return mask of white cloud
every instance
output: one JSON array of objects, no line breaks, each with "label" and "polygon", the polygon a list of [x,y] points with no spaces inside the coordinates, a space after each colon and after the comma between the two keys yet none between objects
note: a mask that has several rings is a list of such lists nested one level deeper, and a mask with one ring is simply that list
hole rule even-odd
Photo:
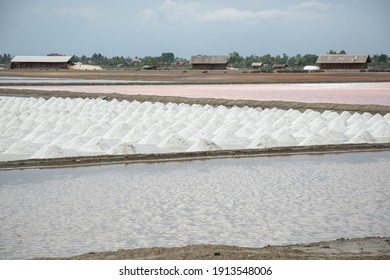
[{"label": "white cloud", "polygon": [[144,21],[148,22],[150,21],[164,19],[170,22],[185,22],[197,15],[201,7],[199,3],[191,1],[183,1],[165,0],[161,5],[154,8],[150,8],[142,10],[139,14],[139,18],[140,18]]},{"label": "white cloud", "polygon": [[141,11],[138,16],[140,16],[138,17],[144,21],[148,22],[153,20],[153,19],[157,18],[158,14],[157,12],[151,9],[145,9]]},{"label": "white cloud", "polygon": [[89,21],[93,21],[97,19],[99,16],[99,14],[95,9],[86,7],[87,8],[78,7],[77,9],[75,8],[63,8],[57,9],[58,14],[62,16],[72,17],[76,17],[83,18]]},{"label": "white cloud", "polygon": [[300,16],[305,18],[305,14],[309,15],[313,12],[320,10],[327,10],[331,5],[327,3],[323,3],[315,1],[305,2],[282,9],[248,10],[240,9],[229,7],[223,7],[215,9],[211,9],[195,1],[169,0],[165,0],[161,5],[154,8],[143,9],[138,15],[140,19],[147,22],[156,21],[167,21],[171,23],[220,22],[254,23],[265,19],[269,20],[278,19],[285,17],[296,17],[298,11]]},{"label": "white cloud", "polygon": [[212,10],[198,16],[197,21],[214,22],[253,22],[262,19],[267,19],[278,18],[287,14],[280,10],[273,10],[257,11],[253,12],[245,10],[242,11],[237,9],[231,8],[222,8],[220,9]]},{"label": "white cloud", "polygon": [[305,2],[295,5],[291,6],[292,9],[297,10],[326,10],[330,8],[332,4],[328,3],[324,3],[315,1],[311,1],[309,2]]}]

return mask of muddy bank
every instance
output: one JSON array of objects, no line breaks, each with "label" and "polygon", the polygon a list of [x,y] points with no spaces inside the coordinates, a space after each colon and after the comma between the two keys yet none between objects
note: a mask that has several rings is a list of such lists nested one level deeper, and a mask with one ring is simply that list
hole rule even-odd
[{"label": "muddy bank", "polygon": [[48,98],[52,97],[73,98],[94,98],[101,97],[109,100],[116,99],[120,101],[125,100],[132,101],[136,100],[141,102],[145,101],[167,103],[180,103],[205,105],[216,106],[223,105],[221,106],[231,107],[235,106],[242,107],[246,106],[250,107],[271,108],[304,110],[311,109],[320,111],[331,110],[339,112],[343,111],[358,112],[368,112],[374,114],[385,114],[390,112],[390,106],[378,105],[348,104],[324,103],[307,103],[299,102],[277,101],[236,100],[215,98],[195,98],[172,96],[138,95],[127,95],[115,93],[101,94],[64,91],[55,91],[33,90],[22,89],[0,88],[0,96],[37,97]]},{"label": "muddy bank", "polygon": [[58,168],[73,167],[93,165],[120,164],[150,163],[174,161],[180,161],[203,160],[221,158],[237,158],[248,157],[271,156],[284,156],[308,154],[322,154],[352,152],[366,152],[385,151],[390,150],[390,143],[376,143],[374,144],[353,144],[331,145],[300,146],[286,147],[280,147],[260,149],[219,150],[215,151],[189,152],[170,153],[152,154],[140,154],[118,155],[106,155],[90,156],[72,157],[41,159],[32,159],[9,161],[0,162],[0,170],[37,168]]},{"label": "muddy bank", "polygon": [[112,251],[113,252],[90,252],[86,254],[60,259],[81,260],[164,260],[267,260],[360,260],[390,260],[390,237],[366,237],[368,238],[339,239],[332,241],[304,244],[300,244],[281,246],[269,246],[261,248],[251,248],[220,245],[190,245],[182,247],[162,248],[162,247]]}]

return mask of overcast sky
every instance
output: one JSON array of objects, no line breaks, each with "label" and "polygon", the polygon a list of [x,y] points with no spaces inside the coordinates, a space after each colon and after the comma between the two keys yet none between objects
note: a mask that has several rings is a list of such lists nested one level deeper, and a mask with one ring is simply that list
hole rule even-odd
[{"label": "overcast sky", "polygon": [[244,56],[269,54],[273,55],[285,53],[290,56],[299,54],[318,54],[325,53],[332,49],[338,51],[344,49],[347,53],[390,54],[390,0],[384,0],[223,0],[109,0],[0,0],[0,53],[9,53],[13,55],[44,55],[54,52],[69,55],[91,55],[96,52],[111,57],[116,55],[130,57],[158,56],[163,52],[173,52],[176,56],[187,58],[195,54],[228,54],[234,50]]}]

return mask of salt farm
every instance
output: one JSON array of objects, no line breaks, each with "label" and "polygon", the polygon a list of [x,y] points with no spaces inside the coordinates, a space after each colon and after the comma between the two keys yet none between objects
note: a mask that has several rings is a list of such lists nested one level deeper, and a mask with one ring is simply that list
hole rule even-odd
[{"label": "salt farm", "polygon": [[80,98],[73,99],[53,97],[49,99],[35,98],[1,97],[0,102],[0,124],[2,128],[0,144],[0,161],[33,158],[53,158],[73,156],[108,154],[158,153],[188,151],[202,151],[228,149],[263,148],[273,147],[357,143],[390,143],[390,113],[383,115],[378,114],[325,111],[320,112],[309,109],[304,111],[263,108],[236,107],[230,108],[222,106],[217,107],[196,105],[150,102],[126,101]]},{"label": "salt farm", "polygon": [[[375,152],[364,151],[335,154],[258,156],[247,158],[232,158],[169,162],[140,163],[64,168],[0,170],[0,259],[27,259],[43,257],[64,257],[90,252],[138,248],[183,246],[190,244],[220,244],[253,247],[324,241],[345,238],[376,236],[390,236],[390,191],[389,187],[390,153],[387,149]],[[0,162],[23,160],[109,155],[166,154],[186,152],[236,150],[333,145],[390,143],[390,113],[376,113],[347,111],[304,109],[282,109],[273,107],[230,106],[116,99],[107,99],[96,92],[96,97],[19,97],[11,95],[0,96]],[[337,85],[320,85],[329,90],[336,90]],[[316,86],[305,86],[310,90]]]}]

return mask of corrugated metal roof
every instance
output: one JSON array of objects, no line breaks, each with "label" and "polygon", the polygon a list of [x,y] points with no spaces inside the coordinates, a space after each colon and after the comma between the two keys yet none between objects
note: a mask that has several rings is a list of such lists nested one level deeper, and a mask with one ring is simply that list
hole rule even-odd
[{"label": "corrugated metal roof", "polygon": [[273,64],[273,68],[284,68],[288,66],[287,64]]},{"label": "corrugated metal roof", "polygon": [[329,54],[325,55],[320,55],[317,60],[316,63],[320,64],[321,63],[370,63],[371,61],[369,55],[342,55]]},{"label": "corrugated metal roof", "polygon": [[13,62],[33,62],[52,63],[65,63],[70,61],[72,57],[73,56],[16,56],[10,61]]},{"label": "corrugated metal roof", "polygon": [[263,65],[263,63],[261,62],[254,62],[250,65],[253,67],[262,67]]},{"label": "corrugated metal roof", "polygon": [[192,56],[190,60],[190,64],[227,64],[228,58],[229,57],[221,55],[215,56],[208,56],[205,55],[201,56]]}]

